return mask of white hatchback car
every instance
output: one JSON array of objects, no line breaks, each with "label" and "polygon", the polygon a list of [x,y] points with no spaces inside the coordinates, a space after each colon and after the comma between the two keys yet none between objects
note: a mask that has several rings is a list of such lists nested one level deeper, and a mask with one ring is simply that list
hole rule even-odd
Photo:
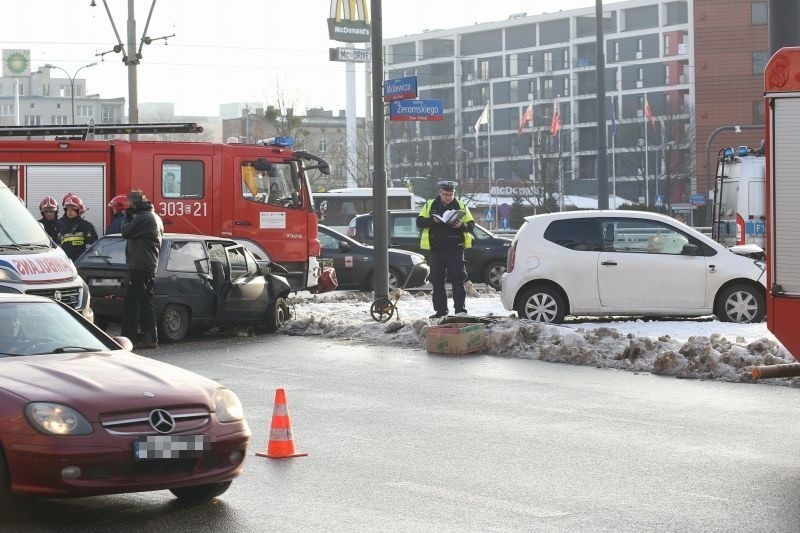
[{"label": "white hatchback car", "polygon": [[611,315],[682,316],[716,315],[719,320],[734,322],[757,322],[764,319],[766,294],[764,262],[736,254],[690,227],[667,216],[648,212],[610,210],[606,211],[576,211],[529,216],[517,233],[509,251],[507,271],[501,278],[501,301],[506,310],[516,310],[520,318],[559,324],[566,315],[607,316]]}]

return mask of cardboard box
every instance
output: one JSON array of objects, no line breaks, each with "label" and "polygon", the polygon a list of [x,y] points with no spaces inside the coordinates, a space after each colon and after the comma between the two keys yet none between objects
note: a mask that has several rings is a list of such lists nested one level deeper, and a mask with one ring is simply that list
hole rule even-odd
[{"label": "cardboard box", "polygon": [[484,349],[486,343],[485,330],[485,325],[481,323],[452,323],[429,327],[427,331],[427,351],[434,353],[453,354],[457,355],[478,352]]}]

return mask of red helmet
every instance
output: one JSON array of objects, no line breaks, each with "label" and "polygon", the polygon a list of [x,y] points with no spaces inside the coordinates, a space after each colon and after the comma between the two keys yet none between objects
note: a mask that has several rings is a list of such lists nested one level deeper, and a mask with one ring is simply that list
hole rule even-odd
[{"label": "red helmet", "polygon": [[112,210],[115,214],[120,213],[124,211],[128,208],[128,201],[126,195],[121,194],[116,196],[108,203],[108,207],[112,208]]},{"label": "red helmet", "polygon": [[77,209],[79,216],[85,213],[86,209],[80,197],[74,194],[70,193],[65,197],[63,206],[66,210],[67,207],[73,207]]},{"label": "red helmet", "polygon": [[69,198],[75,194],[71,192],[69,192],[65,194],[62,200],[62,206],[66,205]]},{"label": "red helmet", "polygon": [[41,200],[39,205],[39,209],[41,213],[48,211],[58,212],[58,205],[55,199],[52,196],[48,196]]}]

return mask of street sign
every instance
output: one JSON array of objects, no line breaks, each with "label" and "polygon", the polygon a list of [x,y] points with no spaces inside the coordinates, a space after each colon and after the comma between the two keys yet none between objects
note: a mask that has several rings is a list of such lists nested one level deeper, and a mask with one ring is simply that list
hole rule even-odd
[{"label": "street sign", "polygon": [[417,98],[418,94],[417,89],[417,76],[410,76],[383,81],[384,96],[383,94],[384,102]]},{"label": "street sign", "polygon": [[659,195],[661,194],[655,196],[655,207],[663,207],[664,203],[664,199],[663,195]]},{"label": "street sign", "polygon": [[701,193],[695,193],[691,195],[691,203],[694,205],[705,205],[706,203],[706,198],[705,194]]},{"label": "street sign", "polygon": [[371,62],[371,50],[343,47],[329,48],[329,59],[332,61],[353,62],[366,63]]},{"label": "street sign", "polygon": [[441,121],[444,119],[443,114],[443,101],[439,99],[428,99],[424,100],[403,100],[390,102],[390,121]]}]

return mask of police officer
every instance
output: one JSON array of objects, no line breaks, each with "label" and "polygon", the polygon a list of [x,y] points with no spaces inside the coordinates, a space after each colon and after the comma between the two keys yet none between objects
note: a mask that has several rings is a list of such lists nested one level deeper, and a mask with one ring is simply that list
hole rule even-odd
[{"label": "police officer", "polygon": [[[467,315],[465,306],[466,292],[464,287],[467,277],[464,265],[464,249],[471,247],[474,220],[465,202],[455,198],[455,181],[439,181],[439,196],[427,201],[423,206],[417,219],[417,227],[421,229],[421,249],[430,251],[430,280],[433,287],[433,305],[435,313],[429,318],[440,318],[449,314],[445,282],[448,278],[452,288],[454,308],[456,315]],[[441,220],[447,211],[456,212],[460,215],[452,219]]]},{"label": "police officer", "polygon": [[[159,216],[154,212],[152,203],[143,195],[141,190],[133,190],[127,196],[128,205],[121,229],[122,236],[126,239],[126,260],[129,273],[129,279],[124,307],[125,311],[121,333],[133,341],[135,349],[158,348],[156,319],[153,303],[155,274],[157,269],[163,233],[163,224]],[[138,336],[141,325],[141,338]]]},{"label": "police officer", "polygon": [[116,196],[109,202],[108,207],[112,208],[113,217],[105,232],[106,235],[121,232],[122,223],[125,216],[125,212],[128,207],[127,195],[120,194]]},{"label": "police officer", "polygon": [[55,243],[59,242],[57,229],[58,215],[58,205],[56,200],[52,196],[48,196],[41,200],[39,207],[40,213],[43,217],[38,221],[42,225],[49,236]]},{"label": "police officer", "polygon": [[80,197],[74,194],[68,194],[63,201],[64,214],[57,222],[57,228],[58,242],[68,256],[73,262],[97,240],[97,233],[92,223],[82,217],[86,210]]}]

